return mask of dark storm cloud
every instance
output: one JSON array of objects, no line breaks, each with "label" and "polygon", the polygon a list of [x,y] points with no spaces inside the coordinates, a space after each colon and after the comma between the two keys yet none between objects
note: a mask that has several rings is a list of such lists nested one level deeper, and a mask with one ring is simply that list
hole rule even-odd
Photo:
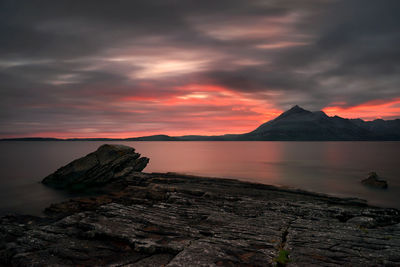
[{"label": "dark storm cloud", "polygon": [[[262,116],[269,109],[286,109],[296,103],[315,110],[337,103],[342,106],[352,106],[379,99],[389,101],[400,97],[400,37],[399,0],[378,1],[368,0],[261,0],[181,1],[177,0],[153,1],[24,1],[2,0],[0,4],[0,95],[1,122],[7,129],[0,132],[1,136],[22,135],[38,132],[62,132],[82,129],[84,123],[89,131],[112,131],[118,125],[137,125],[123,128],[121,132],[139,132],[148,129],[177,129],[188,114],[197,120],[198,114],[219,114],[221,118],[231,116]],[[187,124],[187,129],[203,129],[200,120],[193,125]],[[220,86],[215,88],[195,87],[202,84]],[[166,112],[176,117],[176,123],[166,116]],[[264,110],[256,109],[257,105],[270,105]],[[206,105],[202,99],[208,99],[214,104]],[[229,96],[229,91],[238,94]]]}]

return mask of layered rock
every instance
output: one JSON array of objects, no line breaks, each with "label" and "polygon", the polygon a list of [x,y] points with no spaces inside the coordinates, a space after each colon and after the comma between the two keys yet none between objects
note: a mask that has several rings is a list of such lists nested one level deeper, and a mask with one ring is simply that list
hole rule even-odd
[{"label": "layered rock", "polygon": [[62,167],[52,174],[43,179],[42,183],[57,188],[75,190],[83,190],[94,187],[108,184],[132,172],[139,172],[143,170],[149,162],[149,159],[145,157],[140,157],[140,154],[135,152],[134,148],[122,145],[114,145],[106,144],[99,147],[96,151],[74,161]]},{"label": "layered rock", "polygon": [[[123,180],[125,187],[121,190],[95,196],[80,198],[52,205],[46,209],[47,217],[43,218],[28,216],[9,216],[0,218],[0,265],[33,266],[57,265],[90,266],[94,265],[129,266],[269,266],[273,265],[312,266],[400,266],[400,214],[398,210],[373,207],[358,199],[345,199],[297,190],[290,190],[267,185],[247,183],[228,179],[193,177],[171,173],[164,174],[158,173],[151,174],[129,171],[116,180]],[[110,153],[112,160],[108,160],[108,152],[98,152],[96,158],[104,173],[116,172],[105,168],[120,157]],[[91,164],[78,162],[68,167],[80,172],[79,166]],[[73,170],[67,174],[73,177]],[[110,184],[116,179],[109,179]],[[79,180],[86,181],[82,176]]]}]

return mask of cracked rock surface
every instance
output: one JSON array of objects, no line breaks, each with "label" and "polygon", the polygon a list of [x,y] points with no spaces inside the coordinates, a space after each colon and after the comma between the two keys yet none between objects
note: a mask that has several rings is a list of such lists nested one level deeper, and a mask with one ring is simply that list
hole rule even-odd
[{"label": "cracked rock surface", "polygon": [[[6,216],[0,219],[0,265],[30,266],[71,265],[89,266],[96,265],[121,266],[267,266],[276,265],[301,266],[400,266],[400,214],[398,210],[372,207],[357,199],[344,199],[318,194],[226,179],[196,177],[170,173],[144,173],[131,171],[112,181],[119,184],[119,190],[110,190],[94,196],[74,199],[49,206],[46,210],[47,216],[42,218],[31,216]],[[280,254],[287,255],[283,260],[278,258]]]},{"label": "cracked rock surface", "polygon": [[0,234],[0,258],[3,265],[28,265],[32,266],[55,265],[165,266],[272,266],[280,250],[289,251],[288,266],[306,266],[317,265],[332,266],[347,265],[351,266],[376,265],[400,266],[400,215],[398,210],[371,207],[354,200],[336,198],[294,190],[287,190],[264,185],[246,183],[233,180],[192,177],[175,174],[157,174],[131,173],[126,179],[126,186],[123,190],[86,198],[75,199],[50,206],[46,211],[48,216],[44,218],[25,216],[6,216],[1,219]]}]

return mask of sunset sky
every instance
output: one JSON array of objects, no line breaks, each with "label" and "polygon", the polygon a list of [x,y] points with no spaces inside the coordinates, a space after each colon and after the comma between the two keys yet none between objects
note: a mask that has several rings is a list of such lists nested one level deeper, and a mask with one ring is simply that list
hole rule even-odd
[{"label": "sunset sky", "polygon": [[248,132],[296,104],[308,110],[323,110],[330,116],[337,115],[348,118],[362,118],[367,120],[400,118],[400,1],[396,0],[183,0],[145,0],[141,1],[71,0],[31,1],[0,0],[0,138],[34,136],[67,138],[72,137],[131,137],[158,134],[178,135],[195,134],[209,135]]}]

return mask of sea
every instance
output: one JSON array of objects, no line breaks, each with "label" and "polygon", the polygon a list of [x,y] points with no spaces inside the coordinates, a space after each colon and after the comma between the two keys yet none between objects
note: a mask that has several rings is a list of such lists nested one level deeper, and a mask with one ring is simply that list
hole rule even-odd
[{"label": "sea", "polygon": [[[266,141],[256,142],[201,141],[197,142],[142,142],[106,142],[126,145],[135,148],[137,152],[151,159],[144,172],[173,172],[210,177],[233,178],[245,181],[295,188],[342,197],[351,197],[365,199],[372,205],[385,207],[400,208],[400,142],[270,142]],[[20,214],[43,215],[43,209],[53,203],[62,201],[76,196],[44,186],[39,182],[46,176],[66,164],[95,150],[105,142],[95,141],[2,141],[0,145],[0,215],[11,214]],[[360,184],[370,171],[375,171],[390,184],[387,190],[370,188]]]}]

